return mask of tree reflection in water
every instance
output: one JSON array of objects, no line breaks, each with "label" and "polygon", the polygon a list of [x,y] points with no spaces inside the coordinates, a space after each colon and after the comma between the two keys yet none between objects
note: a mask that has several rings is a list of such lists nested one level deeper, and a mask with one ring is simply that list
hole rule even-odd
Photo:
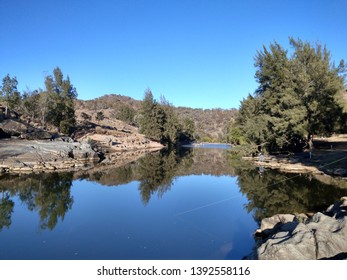
[{"label": "tree reflection in water", "polygon": [[259,223],[263,218],[272,216],[281,213],[306,213],[326,210],[327,206],[333,203],[346,193],[346,189],[323,183],[314,178],[309,174],[298,174],[284,173],[271,170],[266,170],[260,173],[258,169],[244,162],[237,161],[233,161],[232,164],[235,173],[238,177],[238,184],[241,192],[247,196],[249,202],[245,206],[248,212],[253,212],[254,218]]},{"label": "tree reflection in water", "polygon": [[[30,211],[38,211],[40,218],[40,228],[53,230],[60,219],[63,220],[67,211],[72,208],[73,200],[71,196],[70,191],[72,185],[73,177],[73,173],[42,173],[44,174],[12,175],[8,175],[0,181],[0,186],[1,190],[9,193],[13,196],[18,196],[21,201],[25,204]],[[13,201],[9,200],[9,196],[5,196],[1,203],[1,221],[0,227],[2,225],[9,226],[11,222],[11,215],[13,211],[14,203]],[[7,222],[4,221],[6,217]]]},{"label": "tree reflection in water", "polygon": [[174,178],[189,175],[237,176],[239,190],[247,197],[248,201],[245,206],[248,212],[252,212],[255,220],[259,222],[262,218],[271,216],[280,213],[303,213],[321,211],[341,197],[346,195],[346,188],[325,184],[307,175],[303,175],[283,173],[267,170],[261,172],[247,162],[230,160],[227,155],[227,151],[219,149],[181,149],[177,150],[163,150],[152,154],[148,154],[136,161],[117,168],[110,166],[101,166],[88,171],[73,173],[49,173],[18,175],[3,175],[0,180],[0,231],[4,228],[9,228],[11,224],[11,218],[15,204],[13,197],[17,196],[22,203],[26,206],[28,210],[38,212],[42,229],[53,229],[59,221],[63,221],[66,214],[73,205],[73,198],[70,193],[73,180],[81,179],[98,182],[99,184],[113,187],[135,181],[139,182],[139,193],[144,204],[148,204],[152,196],[156,194],[160,197],[172,187]]},{"label": "tree reflection in water", "polygon": [[179,169],[184,168],[191,164],[190,150],[180,150],[182,151],[174,150],[163,150],[158,153],[153,154],[149,154],[142,158],[137,161],[136,168],[136,173],[140,182],[139,189],[143,203],[147,204],[154,193],[157,193],[159,198],[172,187],[173,180],[178,173]]},{"label": "tree reflection in water", "polygon": [[9,228],[11,224],[11,218],[13,211],[14,206],[14,202],[10,199],[10,195],[9,194],[2,191],[2,196],[0,202],[0,232],[4,227]]}]

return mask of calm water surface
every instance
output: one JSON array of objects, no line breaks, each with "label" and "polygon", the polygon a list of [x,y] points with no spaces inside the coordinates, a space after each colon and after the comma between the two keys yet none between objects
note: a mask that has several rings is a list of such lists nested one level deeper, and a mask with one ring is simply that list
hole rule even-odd
[{"label": "calm water surface", "polygon": [[267,171],[261,174],[254,168],[230,161],[227,156],[227,150],[218,148],[189,148],[169,153],[162,152],[148,155],[135,162],[119,168],[102,167],[89,171],[74,173],[59,173],[13,176],[3,176],[0,181],[0,259],[241,259],[250,253],[255,244],[252,234],[261,218],[278,213],[313,211],[317,208],[328,205],[341,196],[346,194],[345,189],[327,185],[311,178],[284,174]]}]

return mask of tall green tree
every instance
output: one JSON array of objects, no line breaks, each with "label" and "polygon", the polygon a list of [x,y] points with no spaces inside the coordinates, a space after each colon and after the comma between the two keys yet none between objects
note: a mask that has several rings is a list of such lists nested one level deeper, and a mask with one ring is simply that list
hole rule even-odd
[{"label": "tall green tree", "polygon": [[343,61],[337,68],[332,64],[330,55],[326,48],[318,44],[314,46],[307,42],[290,38],[290,43],[293,49],[292,55],[276,42],[258,52],[255,58],[255,65],[257,69],[255,77],[259,85],[254,94],[249,96],[242,102],[233,132],[239,130],[247,142],[254,145],[263,146],[271,152],[288,150],[293,151],[299,151],[309,144],[313,135],[329,135],[343,128],[345,117],[342,108],[336,100],[336,97],[340,91],[345,89],[345,83],[344,76],[345,66]]},{"label": "tall green tree", "polygon": [[336,99],[339,92],[345,90],[345,80],[346,66],[342,59],[337,67],[332,63],[330,53],[325,46],[318,44],[314,47],[309,43],[300,40],[295,40],[291,37],[290,42],[295,51],[292,59],[293,63],[292,68],[295,91],[298,97],[302,102],[306,110],[307,130],[309,135],[319,134],[322,135],[328,135],[338,130],[343,119],[343,109]]},{"label": "tall green tree", "polygon": [[75,88],[72,84],[69,77],[64,80],[63,74],[60,68],[56,67],[53,72],[53,76],[47,76],[45,80],[46,91],[47,95],[46,98],[47,102],[50,102],[50,109],[47,116],[47,120],[59,128],[62,133],[70,134],[74,131],[76,123],[74,104],[75,100],[77,97],[77,92]]},{"label": "tall green tree", "polygon": [[21,112],[26,116],[33,120],[40,117],[40,101],[39,103],[40,96],[39,92],[37,90],[33,91],[32,92],[29,88],[23,92],[22,96],[21,107]]},{"label": "tall green tree", "polygon": [[148,137],[153,140],[162,142],[164,139],[164,133],[165,113],[163,109],[154,98],[152,92],[148,89],[145,93],[140,112],[141,116],[139,121],[140,125],[140,132],[144,134]]},{"label": "tall green tree", "polygon": [[0,96],[2,100],[6,102],[8,107],[13,110],[18,108],[19,105],[21,100],[21,96],[18,90],[17,89],[18,82],[15,76],[12,79],[8,73],[2,80],[2,84],[0,88]]},{"label": "tall green tree", "polygon": [[185,119],[184,117],[182,124],[182,128],[179,137],[179,141],[184,143],[185,142],[193,142],[195,139],[195,124],[193,120],[187,117]]}]

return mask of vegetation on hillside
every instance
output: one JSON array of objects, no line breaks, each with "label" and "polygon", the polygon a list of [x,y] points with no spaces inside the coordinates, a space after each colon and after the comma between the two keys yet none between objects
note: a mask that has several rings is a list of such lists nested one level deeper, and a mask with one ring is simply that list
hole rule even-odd
[{"label": "vegetation on hillside", "polygon": [[290,38],[290,44],[293,49],[292,55],[276,42],[258,52],[255,58],[255,65],[257,69],[255,77],[259,85],[254,94],[249,96],[242,101],[236,120],[229,129],[229,140],[236,144],[243,144],[243,151],[252,153],[263,148],[268,152],[299,151],[310,147],[313,135],[327,136],[333,133],[346,131],[346,124],[347,116],[337,99],[346,88],[345,81],[346,66],[343,59],[337,67],[332,63],[329,51],[323,46],[319,44],[313,46],[309,43]]},{"label": "vegetation on hillside", "polygon": [[164,144],[173,145],[184,142],[193,142],[194,127],[193,123],[188,120],[181,122],[178,117],[172,106],[165,98],[161,98],[161,102],[158,102],[154,99],[151,91],[147,90],[145,94],[139,114],[139,120],[140,132],[144,134],[153,140],[158,141]]},{"label": "vegetation on hillside", "polygon": [[[195,141],[208,142],[226,142],[227,140],[226,133],[230,120],[233,120],[237,113],[237,109],[231,109],[229,110],[217,108],[213,109],[202,109],[183,107],[176,107],[165,100],[165,97],[161,97],[157,102],[158,104],[170,109],[175,114],[178,121],[182,126],[190,139],[195,139]],[[143,100],[136,100],[126,96],[110,94],[95,99],[86,101],[80,100],[76,100],[76,109],[84,111],[90,111],[89,115],[94,115],[101,110],[111,110],[110,118],[114,118],[125,122],[132,125],[139,126],[141,117],[141,111]]]},{"label": "vegetation on hillside", "polygon": [[76,122],[74,104],[77,97],[77,93],[68,76],[65,80],[63,74],[60,68],[56,67],[53,72],[53,75],[46,76],[45,81],[45,90],[40,89],[32,91],[27,89],[22,95],[17,89],[18,83],[16,77],[11,78],[8,74],[2,81],[2,85],[0,87],[0,101],[4,102],[8,108],[17,112],[24,119],[30,122],[35,122],[44,127],[51,125],[57,128],[59,132],[66,134],[70,134],[75,130]]},{"label": "vegetation on hillside", "polygon": [[[129,97],[111,94],[87,101],[77,100],[77,93],[69,78],[64,79],[62,72],[58,67],[54,69],[53,74],[45,77],[45,89],[27,90],[21,94],[17,88],[18,83],[16,77],[5,76],[0,87],[0,101],[6,104],[6,108],[17,112],[22,119],[38,124],[44,128],[48,127],[58,132],[71,135],[77,127],[81,128],[92,121],[99,124],[103,120],[118,120],[137,128],[149,138],[170,145],[194,140],[200,142],[227,142],[239,146],[233,151],[239,151],[244,154],[253,154],[261,151],[274,152],[297,152],[310,147],[313,135],[326,136],[336,133],[346,132],[347,122],[346,65],[343,60],[336,66],[331,60],[331,56],[326,47],[319,44],[313,44],[290,38],[292,50],[288,51],[276,42],[258,51],[255,58],[257,89],[241,102],[240,110],[206,109],[207,110],[173,106],[162,96],[158,102],[150,90],[146,91],[142,102]],[[76,125],[76,113],[75,109],[79,110],[80,126]]]}]

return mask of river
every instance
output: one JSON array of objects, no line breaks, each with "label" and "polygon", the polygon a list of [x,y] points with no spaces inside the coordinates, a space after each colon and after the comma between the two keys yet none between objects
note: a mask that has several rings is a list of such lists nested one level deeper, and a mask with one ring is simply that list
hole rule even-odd
[{"label": "river", "polygon": [[259,170],[245,163],[232,161],[228,155],[228,147],[218,146],[187,147],[171,152],[165,151],[149,154],[135,162],[118,168],[104,165],[90,170],[71,173],[42,173],[38,174],[4,175],[0,178],[0,259],[144,259],[241,259],[250,254],[255,245],[253,234],[262,218],[279,213],[309,212],[321,210],[342,196],[346,194],[346,189],[322,183],[309,176],[281,173],[268,170]]}]

